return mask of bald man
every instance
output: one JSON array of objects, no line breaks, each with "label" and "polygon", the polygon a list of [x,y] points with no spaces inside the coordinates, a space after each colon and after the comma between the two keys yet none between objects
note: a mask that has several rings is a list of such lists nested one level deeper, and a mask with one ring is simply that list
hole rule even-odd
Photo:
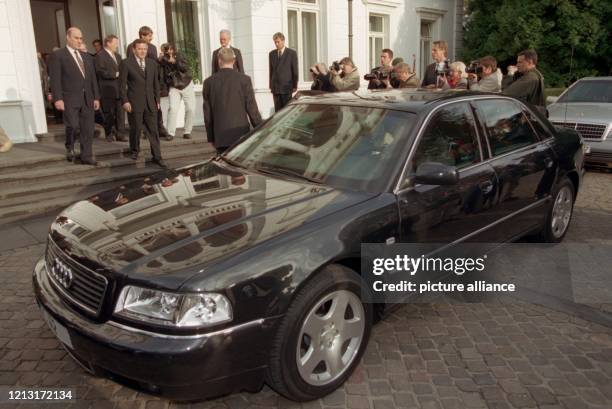
[{"label": "bald man", "polygon": [[74,147],[76,138],[80,133],[80,158],[82,164],[93,165],[97,164],[93,157],[93,142],[95,111],[100,107],[99,101],[100,97],[93,59],[88,55],[80,50],[83,44],[83,37],[80,29],[72,27],[67,30],[66,37],[66,46],[53,52],[49,62],[49,70],[51,90],[55,108],[59,111],[63,111],[63,120],[65,125],[66,149],[66,159],[72,162],[75,158]]}]

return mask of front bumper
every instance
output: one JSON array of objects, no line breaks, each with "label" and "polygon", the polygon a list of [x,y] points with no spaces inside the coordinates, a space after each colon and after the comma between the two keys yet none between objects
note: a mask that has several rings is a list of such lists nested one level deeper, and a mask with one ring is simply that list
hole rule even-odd
[{"label": "front bumper", "polygon": [[78,363],[90,372],[107,377],[134,388],[175,400],[192,400],[209,398],[243,390],[256,391],[262,387],[270,340],[278,317],[253,321],[216,332],[191,336],[171,336],[138,330],[109,321],[102,323],[94,322],[77,313],[60,299],[48,279],[44,258],[35,265],[33,280],[35,296],[41,310],[51,318],[52,329],[64,347]]},{"label": "front bumper", "polygon": [[585,144],[589,145],[590,150],[585,156],[585,160],[587,164],[597,166],[607,167],[612,168],[612,142],[609,138],[604,141],[598,142],[589,141],[585,141]]}]

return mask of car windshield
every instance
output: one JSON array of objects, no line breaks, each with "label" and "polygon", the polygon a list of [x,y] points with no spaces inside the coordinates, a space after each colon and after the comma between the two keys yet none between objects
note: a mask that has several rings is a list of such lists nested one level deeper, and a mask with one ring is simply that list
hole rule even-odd
[{"label": "car windshield", "polygon": [[570,88],[558,101],[560,103],[573,103],[580,102],[603,103],[612,103],[612,81],[599,80],[589,80],[587,81],[580,81]]},{"label": "car windshield", "polygon": [[230,162],[254,170],[303,179],[344,189],[378,192],[388,183],[400,158],[415,117],[412,113],[373,108],[317,104],[295,104],[274,115],[270,120],[224,155]]}]

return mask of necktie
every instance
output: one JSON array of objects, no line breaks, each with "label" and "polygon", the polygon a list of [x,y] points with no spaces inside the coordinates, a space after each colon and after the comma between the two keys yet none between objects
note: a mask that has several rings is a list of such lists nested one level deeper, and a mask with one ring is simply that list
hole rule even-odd
[{"label": "necktie", "polygon": [[145,71],[145,64],[143,59],[139,59],[140,63],[140,68],[141,68],[144,73]]},{"label": "necktie", "polygon": [[280,59],[282,55],[282,50],[278,50],[278,58]]},{"label": "necktie", "polygon": [[82,59],[77,50],[74,51],[74,52],[80,69],[83,76],[84,78],[85,76],[85,67]]}]

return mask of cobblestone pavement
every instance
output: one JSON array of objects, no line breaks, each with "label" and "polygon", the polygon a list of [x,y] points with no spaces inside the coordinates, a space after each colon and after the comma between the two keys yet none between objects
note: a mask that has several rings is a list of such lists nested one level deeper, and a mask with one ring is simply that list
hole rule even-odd
[{"label": "cobblestone pavement", "polygon": [[[137,392],[109,381],[88,375],[67,356],[44,323],[34,301],[31,288],[31,268],[44,249],[40,244],[3,253],[0,258],[0,385],[70,387],[76,389],[77,401],[69,407],[89,408],[247,408],[332,408],[336,407],[385,409],[390,408],[456,409],[471,408],[532,408],[551,409],[612,408],[612,329],[545,307],[522,302],[514,304],[463,304],[451,302],[405,305],[375,327],[369,346],[361,364],[345,386],[322,400],[301,405],[288,401],[266,387],[257,394],[243,393],[194,404],[177,404]],[[575,242],[610,243],[612,228],[612,174],[589,173],[577,204],[575,215],[567,240]],[[66,407],[63,403],[45,407]],[[16,406],[0,403],[0,408]],[[19,407],[36,407],[30,403]]]}]

